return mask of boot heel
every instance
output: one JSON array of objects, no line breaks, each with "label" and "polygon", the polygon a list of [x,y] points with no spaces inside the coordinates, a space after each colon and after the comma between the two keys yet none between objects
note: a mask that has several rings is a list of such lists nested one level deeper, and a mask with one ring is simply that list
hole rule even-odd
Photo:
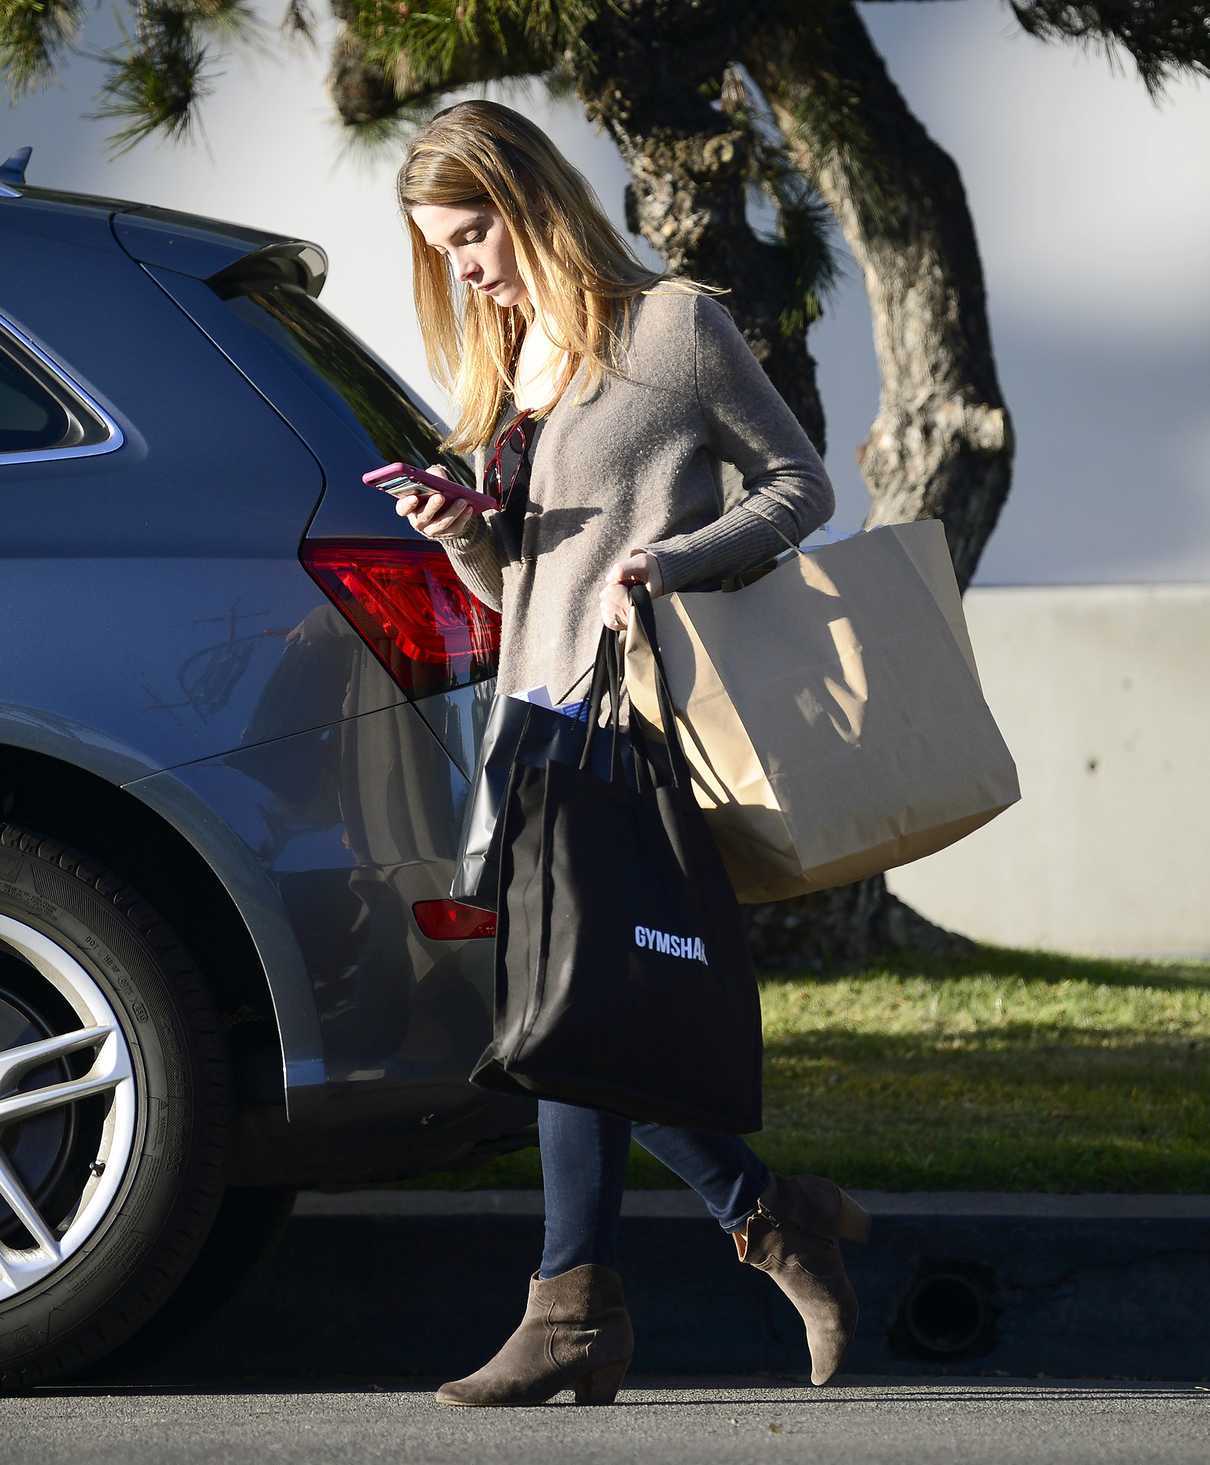
[{"label": "boot heel", "polygon": [[575,1383],[575,1399],[577,1404],[586,1405],[607,1405],[613,1403],[628,1370],[629,1362],[602,1367],[584,1376]]},{"label": "boot heel", "polygon": [[863,1243],[868,1240],[871,1227],[871,1215],[845,1191],[839,1189],[840,1203],[837,1225],[838,1235],[848,1240]]}]

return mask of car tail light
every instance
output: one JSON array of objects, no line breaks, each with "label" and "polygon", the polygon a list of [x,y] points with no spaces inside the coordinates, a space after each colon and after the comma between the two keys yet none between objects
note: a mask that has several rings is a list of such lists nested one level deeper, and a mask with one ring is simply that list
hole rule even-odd
[{"label": "car tail light", "polygon": [[458,940],[495,937],[497,920],[496,914],[449,899],[417,901],[412,907],[415,919],[423,935],[434,940]]},{"label": "car tail light", "polygon": [[360,635],[399,686],[411,696],[421,697],[490,677],[496,673],[501,617],[471,594],[459,580],[440,545],[410,541],[326,540],[304,543],[300,557],[305,568]]}]

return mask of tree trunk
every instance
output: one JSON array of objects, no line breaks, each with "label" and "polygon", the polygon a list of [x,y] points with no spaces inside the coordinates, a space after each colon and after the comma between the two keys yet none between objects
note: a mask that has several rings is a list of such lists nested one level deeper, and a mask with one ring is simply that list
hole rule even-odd
[{"label": "tree trunk", "polygon": [[952,159],[929,137],[888,75],[859,14],[846,0],[821,18],[780,27],[749,44],[744,57],[787,140],[789,154],[827,200],[864,271],[882,384],[880,410],[857,456],[872,497],[866,527],[933,516],[943,520],[960,587],[967,586],[1009,491],[1014,439],[995,373],[979,252],[962,182]]},{"label": "tree trunk", "polygon": [[745,123],[710,105],[749,25],[760,23],[769,6],[759,0],[742,9],[729,0],[612,0],[584,30],[581,43],[593,66],[576,68],[576,91],[587,115],[611,135],[632,175],[626,191],[626,226],[658,251],[671,271],[731,290],[724,300],[757,358],[822,454],[826,438],[824,415],[804,334],[785,334],[777,322],[795,293],[797,262],[783,243],[761,241],[746,220],[747,191],[752,177],[751,136]]}]

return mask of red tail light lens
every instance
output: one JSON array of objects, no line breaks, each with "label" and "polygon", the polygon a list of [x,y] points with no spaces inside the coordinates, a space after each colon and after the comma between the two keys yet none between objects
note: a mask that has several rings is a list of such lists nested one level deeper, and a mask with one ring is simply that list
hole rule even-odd
[{"label": "red tail light lens", "polygon": [[434,940],[458,940],[495,937],[497,918],[495,913],[472,907],[450,899],[418,901],[413,906],[414,917],[423,935]]},{"label": "red tail light lens", "polygon": [[440,545],[407,541],[344,540],[304,543],[301,553],[302,563],[404,691],[417,698],[494,676],[499,648],[500,617],[463,587]]}]

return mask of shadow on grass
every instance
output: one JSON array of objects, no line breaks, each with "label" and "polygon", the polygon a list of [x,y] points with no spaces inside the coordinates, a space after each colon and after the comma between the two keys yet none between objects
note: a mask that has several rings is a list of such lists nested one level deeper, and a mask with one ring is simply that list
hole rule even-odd
[{"label": "shadow on grass", "polygon": [[798,981],[819,984],[886,975],[946,979],[983,976],[1015,978],[1052,984],[1075,980],[1097,985],[1140,987],[1171,991],[1210,990],[1210,962],[1165,962],[1076,956],[982,944],[975,952],[963,956],[939,957],[907,951],[885,955],[864,963],[839,966],[827,972],[780,970],[761,975],[764,982]]},{"label": "shadow on grass", "polygon": [[958,1032],[949,1027],[909,1033],[862,1032],[831,1025],[787,1034],[765,1033],[766,1068],[777,1069],[779,1060],[798,1058],[834,1060],[857,1067],[888,1063],[902,1066],[942,1068],[975,1060],[1003,1068],[1011,1076],[1022,1076],[1021,1059],[1028,1058],[1040,1066],[1053,1059],[1060,1073],[1078,1068],[1109,1073],[1127,1069],[1147,1077],[1162,1069],[1176,1069],[1199,1084],[1210,1096],[1210,1076],[1207,1071],[1210,1038],[1153,1032],[1137,1036],[1120,1027],[1065,1027],[1041,1020],[990,1022],[979,1028]]}]

